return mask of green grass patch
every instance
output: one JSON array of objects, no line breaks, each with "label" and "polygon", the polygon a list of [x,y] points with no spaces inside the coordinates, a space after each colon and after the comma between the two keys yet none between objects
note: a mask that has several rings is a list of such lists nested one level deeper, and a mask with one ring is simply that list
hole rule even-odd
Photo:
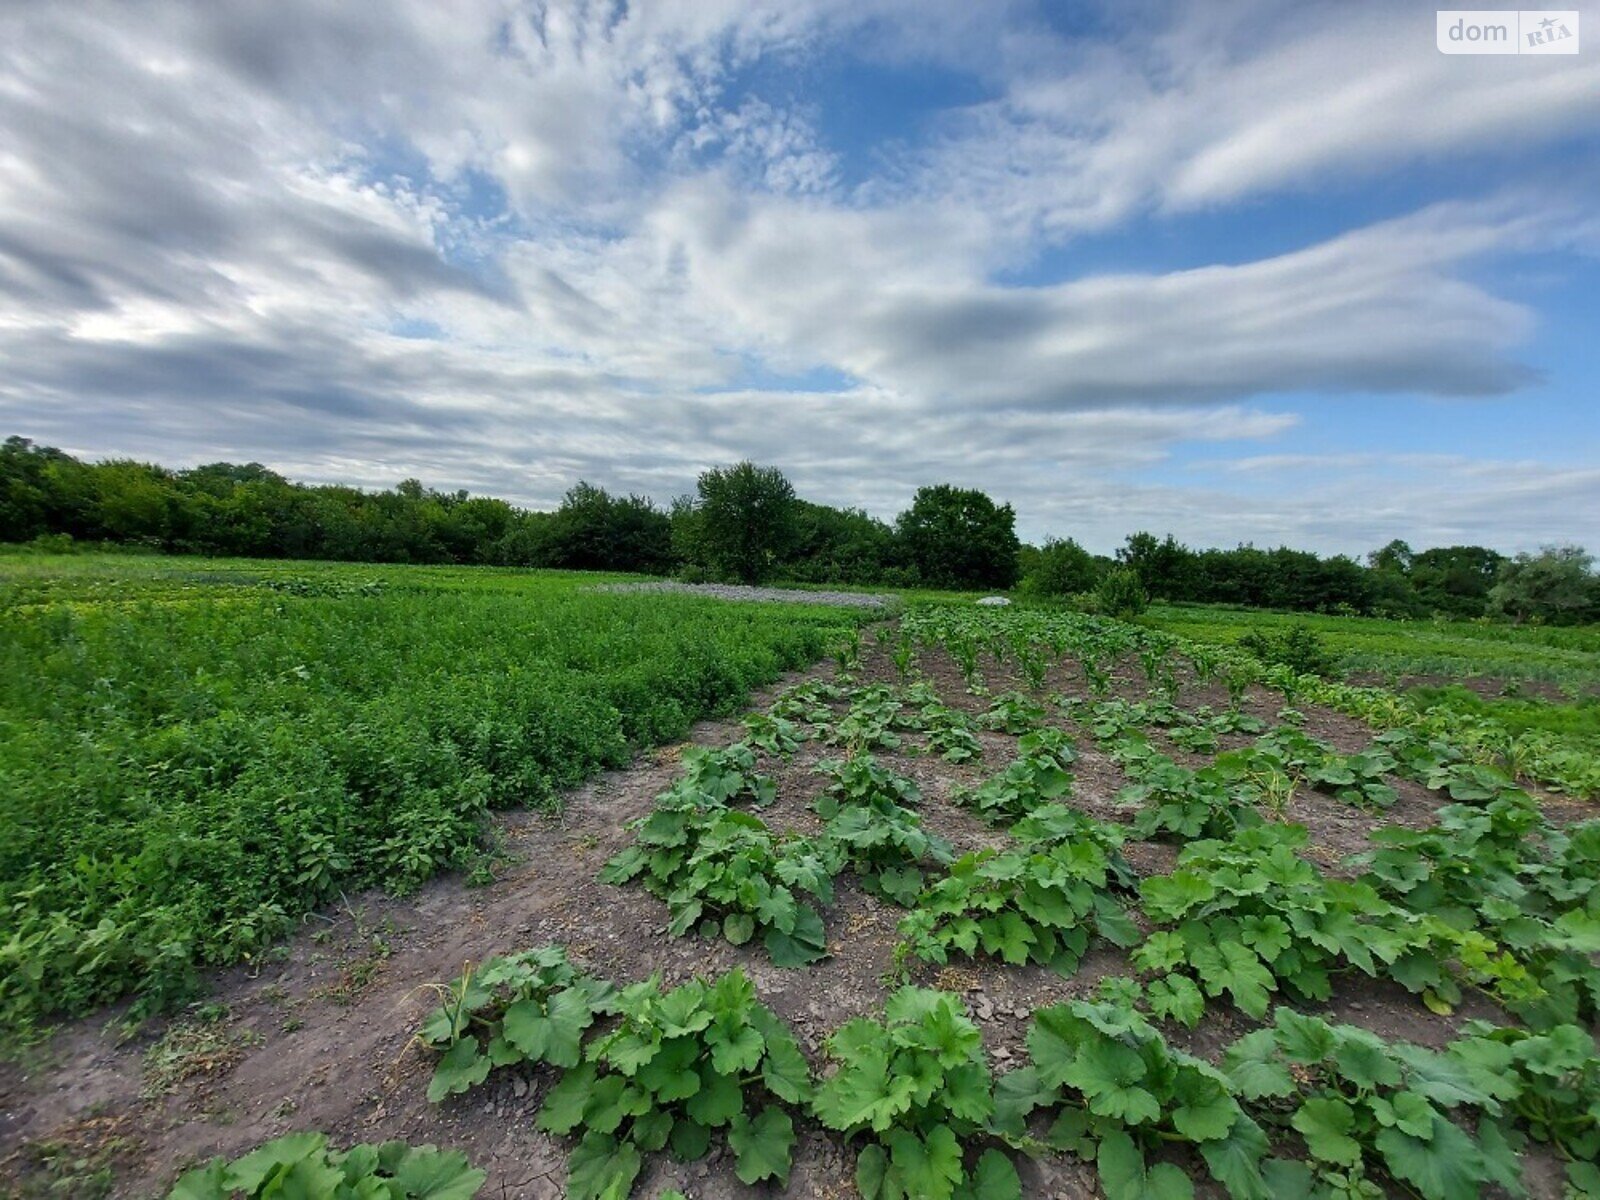
[{"label": "green grass patch", "polygon": [[637,746],[681,738],[696,718],[736,710],[752,688],[814,661],[870,613],[806,605],[739,604],[679,594],[594,592],[605,576],[487,568],[419,567],[88,555],[0,559],[0,901],[0,1024],[19,1027],[52,1013],[79,1013],[133,992],[146,1010],[193,994],[201,969],[260,956],[305,913],[348,889],[381,886],[399,892],[475,859],[491,808],[555,804],[560,792],[602,768],[625,765]]}]

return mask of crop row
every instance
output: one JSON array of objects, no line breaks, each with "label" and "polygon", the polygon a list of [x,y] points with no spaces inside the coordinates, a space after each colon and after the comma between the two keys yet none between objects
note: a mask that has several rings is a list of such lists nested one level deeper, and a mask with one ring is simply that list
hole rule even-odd
[{"label": "crop row", "polygon": [[129,594],[107,583],[104,602],[79,602],[80,583],[0,614],[0,853],[0,1024],[16,1029],[49,1014],[74,1014],[134,992],[142,1012],[192,994],[204,968],[260,957],[306,913],[352,889],[376,886],[404,892],[441,870],[477,864],[490,808],[557,804],[560,792],[598,769],[626,764],[636,746],[682,736],[695,718],[736,707],[752,687],[814,660],[858,617],[843,610],[732,605],[687,597],[610,595],[579,591],[573,581],[497,575],[496,586],[397,586],[324,570],[300,587],[138,580]]}]

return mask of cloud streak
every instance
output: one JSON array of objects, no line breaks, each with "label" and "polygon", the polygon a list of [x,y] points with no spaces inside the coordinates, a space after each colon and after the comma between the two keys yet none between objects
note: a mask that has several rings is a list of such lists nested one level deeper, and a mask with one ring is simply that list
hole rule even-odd
[{"label": "cloud streak", "polygon": [[[1594,497],[1592,476],[1519,464],[1475,474],[1483,504],[1398,478],[1422,464],[1352,458],[1321,463],[1331,482],[1312,499],[1235,490],[1306,424],[1282,399],[1367,394],[1489,401],[1540,384],[1537,305],[1496,285],[1498,262],[1600,246],[1581,182],[1427,195],[1404,212],[1260,253],[1221,253],[1177,266],[1108,271],[1076,262],[1077,241],[1194,213],[1281,202],[1332,179],[1596,132],[1594,59],[1452,63],[1405,40],[1424,10],[1360,4],[1303,8],[1113,7],[1068,35],[1034,6],[867,0],[420,4],[355,7],[316,0],[205,5],[14,4],[0,17],[0,424],[72,450],[176,462],[259,458],[303,478],[387,485],[409,475],[548,505],[577,477],[669,498],[706,466],[745,455],[785,465],[805,494],[893,515],[916,484],[943,479],[983,487],[1017,504],[1029,536],[1069,531],[1106,546],[1134,527],[1171,528],[1201,542],[1268,538],[1355,549],[1418,503],[1438,506],[1437,526],[1507,543],[1573,534],[1573,504]],[[909,128],[863,148],[829,141],[828,93],[792,83],[843,66],[862,72],[944,71],[968,78],[982,97],[932,101]],[[1187,446],[1254,447],[1208,479],[1172,469]]]}]

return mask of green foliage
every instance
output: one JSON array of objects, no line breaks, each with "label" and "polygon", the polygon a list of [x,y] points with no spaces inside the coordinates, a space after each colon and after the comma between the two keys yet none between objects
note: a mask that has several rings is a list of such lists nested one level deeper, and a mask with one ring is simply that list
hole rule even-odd
[{"label": "green foliage", "polygon": [[961,1142],[981,1132],[993,1110],[992,1080],[983,1052],[981,1035],[954,994],[905,986],[888,999],[883,1021],[860,1017],[841,1027],[827,1039],[826,1052],[834,1070],[817,1086],[812,1112],[826,1128],[868,1140],[858,1154],[856,1182],[864,1200],[1017,1200],[1021,1184],[1008,1159],[996,1150],[986,1151],[969,1171]]},{"label": "green foliage", "polygon": [[911,728],[921,724],[920,718],[904,712],[904,706],[891,689],[882,685],[858,689],[853,695],[848,710],[832,727],[825,739],[829,745],[841,745],[853,751],[876,749],[891,750],[900,747],[901,739],[894,727]]},{"label": "green foliage", "polygon": [[1441,919],[1406,913],[1381,897],[1370,884],[1323,878],[1298,852],[1308,838],[1302,826],[1271,824],[1240,831],[1231,841],[1206,840],[1185,847],[1172,874],[1144,879],[1140,888],[1145,914],[1160,928],[1133,952],[1134,962],[1144,970],[1188,976],[1212,999],[1225,995],[1242,1011],[1259,1019],[1266,1013],[1273,992],[1285,987],[1296,1000],[1324,1000],[1331,994],[1330,975],[1352,967],[1369,976],[1388,975],[1440,1006],[1455,1001],[1460,992],[1446,964],[1462,945]]},{"label": "green foliage", "polygon": [[1456,804],[1439,809],[1435,825],[1424,831],[1392,826],[1374,832],[1366,879],[1379,891],[1412,911],[1431,914],[1460,930],[1479,933],[1502,946],[1527,973],[1526,987],[1500,997],[1517,1014],[1540,1025],[1593,1019],[1600,1010],[1600,971],[1592,957],[1600,945],[1600,821],[1592,820],[1562,829],[1546,822],[1532,796],[1513,790],[1484,805]]},{"label": "green foliage", "polygon": [[1114,567],[1106,572],[1100,579],[1093,592],[1098,610],[1103,614],[1121,619],[1130,619],[1142,615],[1149,606],[1149,598],[1137,572],[1127,567]]},{"label": "green foliage", "polygon": [[1530,620],[1564,623],[1600,618],[1600,577],[1594,572],[1595,557],[1578,546],[1544,547],[1538,554],[1521,553],[1501,567],[1498,579],[1488,595],[1490,611],[1519,621]]},{"label": "green foliage", "polygon": [[767,577],[790,549],[797,534],[795,498],[792,486],[776,467],[759,467],[747,461],[728,467],[705,471],[697,480],[697,503],[690,518],[696,528],[689,541],[696,561],[716,573],[752,585]]},{"label": "green foliage", "polygon": [[1112,891],[1129,883],[1130,876],[1120,853],[1121,831],[1084,817],[1075,822],[1058,806],[1037,812],[1026,832],[1040,838],[1012,851],[985,850],[966,855],[951,865],[947,876],[930,886],[901,924],[897,962],[911,957],[944,964],[952,954],[991,956],[1012,965],[1034,961],[1066,975],[1073,972],[1095,934],[1118,946],[1133,945],[1139,935]]},{"label": "green foliage", "polygon": [[1169,835],[1185,840],[1203,837],[1224,837],[1241,828],[1249,828],[1261,820],[1252,806],[1257,796],[1237,786],[1255,768],[1237,752],[1219,757],[1214,765],[1196,770],[1181,766],[1165,756],[1149,752],[1136,759],[1128,759],[1122,763],[1134,780],[1118,792],[1117,804],[1136,809],[1132,826],[1141,839]]},{"label": "green foliage", "polygon": [[1600,1158],[1600,1052],[1590,1031],[1578,1025],[1558,1025],[1536,1032],[1514,1028],[1497,1028],[1482,1021],[1467,1023],[1462,1036],[1448,1046],[1449,1054],[1469,1072],[1480,1089],[1502,1103],[1507,1111],[1505,1122],[1512,1132],[1553,1146],[1568,1162],[1569,1184],[1579,1195],[1593,1195],[1594,1165]]},{"label": "green foliage", "polygon": [[[138,1014],[190,999],[211,967],[258,959],[308,911],[362,888],[412,889],[439,872],[475,864],[492,808],[555,805],[561,792],[601,769],[625,765],[635,746],[683,736],[693,718],[734,708],[751,687],[815,660],[835,632],[860,618],[841,610],[735,605],[685,596],[596,594],[588,579],[475,569],[248,564],[80,556],[63,565],[8,558],[0,570],[0,813],[10,834],[0,846],[0,1018],[7,1026],[79,1012],[136,992]],[[316,583],[306,594],[260,586],[283,579]]]},{"label": "green foliage", "polygon": [[848,802],[840,806],[826,825],[826,836],[839,850],[841,859],[851,867],[867,891],[899,905],[911,905],[924,888],[924,866],[947,864],[952,858],[951,846],[942,838],[923,829],[917,813],[877,793],[865,802]]},{"label": "green foliage", "polygon": [[1266,663],[1288,667],[1296,673],[1327,676],[1334,674],[1337,669],[1337,662],[1318,635],[1308,625],[1296,624],[1276,634],[1260,631],[1252,631],[1239,639],[1238,646]]},{"label": "green foliage", "polygon": [[486,1177],[485,1172],[470,1168],[464,1155],[427,1146],[412,1147],[400,1142],[354,1146],[343,1152],[330,1149],[322,1133],[293,1133],[276,1139],[230,1163],[218,1158],[181,1176],[166,1200],[266,1200],[270,1197],[315,1197],[319,1200],[469,1200],[478,1193]]},{"label": "green foliage", "polygon": [[915,567],[924,585],[948,588],[1005,588],[1017,580],[1019,545],[1015,532],[1015,515],[1010,505],[997,505],[981,491],[938,485],[918,488],[910,508],[897,517],[896,530],[905,558]]},{"label": "green foliage", "polygon": [[988,821],[1009,821],[1026,816],[1040,806],[1070,794],[1074,778],[1065,768],[1076,759],[1076,752],[1069,738],[1061,730],[1040,730],[1023,736],[1018,743],[1018,756],[1004,770],[974,788],[959,790],[952,797],[956,803],[973,809]]},{"label": "green foliage", "polygon": [[1518,1164],[1502,1136],[1474,1138],[1450,1118],[1455,1108],[1498,1114],[1499,1102],[1454,1058],[1404,1043],[1387,1044],[1366,1029],[1329,1023],[1279,1006],[1274,1025],[1244,1036],[1225,1053],[1223,1067],[1240,1097],[1249,1101],[1260,1118],[1299,1135],[1313,1171],[1326,1183],[1350,1173],[1385,1172],[1426,1200],[1475,1200],[1490,1183],[1511,1184],[1520,1192]]},{"label": "green foliage", "polygon": [[946,761],[958,764],[977,761],[982,758],[982,746],[973,731],[972,722],[960,711],[942,706],[930,712],[924,710],[929,752],[937,754]]},{"label": "green foliage", "polygon": [[577,1134],[580,1139],[572,1154],[567,1195],[574,1200],[629,1196],[646,1154],[666,1149],[682,1161],[700,1158],[707,1152],[713,1132],[721,1128],[735,1157],[736,1175],[748,1185],[765,1180],[787,1183],[795,1135],[791,1116],[776,1101],[804,1105],[812,1095],[809,1071],[790,1030],[756,997],[754,986],[737,968],[714,981],[697,979],[665,992],[658,977],[626,987],[617,995],[618,1023],[587,1041],[582,1064],[568,1070],[546,1096],[537,1121],[539,1129],[562,1136]]},{"label": "green foliage", "polygon": [[776,794],[774,780],[758,773],[756,759],[750,743],[737,743],[723,748],[685,746],[680,759],[684,772],[674,783],[667,795],[691,803],[724,806],[749,804],[762,808],[772,803]]},{"label": "green foliage", "polygon": [[482,1083],[493,1069],[523,1062],[569,1068],[579,1065],[582,1037],[598,1017],[615,1011],[617,998],[610,984],[583,974],[570,964],[562,948],[552,946],[491,958],[476,968],[468,968],[457,982],[439,987],[444,1002],[425,1019],[418,1036],[422,1044],[441,1054],[428,1088],[428,1100],[436,1102]]},{"label": "green foliage", "polygon": [[823,760],[816,765],[816,771],[832,780],[827,789],[815,802],[815,808],[824,819],[831,818],[847,805],[896,805],[913,807],[921,803],[921,793],[915,782],[885,766],[871,754],[863,752],[854,754],[847,760]]},{"label": "green foliage", "polygon": [[775,757],[788,758],[809,735],[800,725],[781,716],[757,713],[745,717],[742,722],[746,732],[744,739],[745,744]]},{"label": "green foliage", "polygon": [[1325,743],[1291,726],[1282,726],[1258,740],[1257,748],[1278,758],[1286,772],[1354,806],[1372,810],[1391,807],[1399,794],[1384,778],[1396,771],[1399,764],[1395,757],[1381,744],[1351,755],[1341,754]]},{"label": "green foliage", "polygon": [[1052,538],[1046,541],[1029,563],[1021,585],[1023,591],[1029,595],[1059,599],[1092,590],[1100,573],[1093,556],[1072,539],[1060,540]]},{"label": "green foliage", "polygon": [[1038,727],[1045,715],[1045,708],[1021,692],[1009,692],[995,698],[986,712],[977,719],[982,728],[1014,735],[1025,734]]},{"label": "green foliage", "polygon": [[658,800],[657,809],[634,825],[636,843],[612,859],[601,873],[601,881],[620,885],[642,877],[645,888],[667,902],[670,914],[669,932],[678,937],[695,928],[742,946],[759,933],[774,964],[797,967],[826,956],[826,937],[820,914],[805,897],[824,905],[832,901],[832,875],[839,868],[832,845],[790,835],[776,835],[757,817],[668,792]]},{"label": "green foliage", "polygon": [[1150,1161],[1162,1145],[1191,1145],[1202,1155],[1215,1178],[1237,1197],[1266,1195],[1258,1164],[1266,1148],[1266,1137],[1236,1101],[1229,1078],[1204,1061],[1169,1047],[1158,1031],[1131,1009],[1118,1004],[1074,1001],[1036,1011],[1026,1037],[1031,1063],[998,1079],[994,1128],[1017,1141],[1027,1141],[1027,1117],[1042,1110],[1053,1118],[1042,1140],[1047,1146],[1096,1161],[1107,1200],[1181,1200],[1194,1194],[1188,1177],[1174,1164]]}]

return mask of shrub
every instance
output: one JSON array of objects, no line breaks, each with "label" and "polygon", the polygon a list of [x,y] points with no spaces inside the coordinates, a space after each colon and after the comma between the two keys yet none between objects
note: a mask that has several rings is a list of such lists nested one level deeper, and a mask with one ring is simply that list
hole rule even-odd
[{"label": "shrub", "polygon": [[1097,585],[1094,593],[1097,611],[1106,615],[1126,619],[1141,615],[1148,608],[1148,597],[1137,573],[1130,568],[1118,567],[1107,572]]}]

